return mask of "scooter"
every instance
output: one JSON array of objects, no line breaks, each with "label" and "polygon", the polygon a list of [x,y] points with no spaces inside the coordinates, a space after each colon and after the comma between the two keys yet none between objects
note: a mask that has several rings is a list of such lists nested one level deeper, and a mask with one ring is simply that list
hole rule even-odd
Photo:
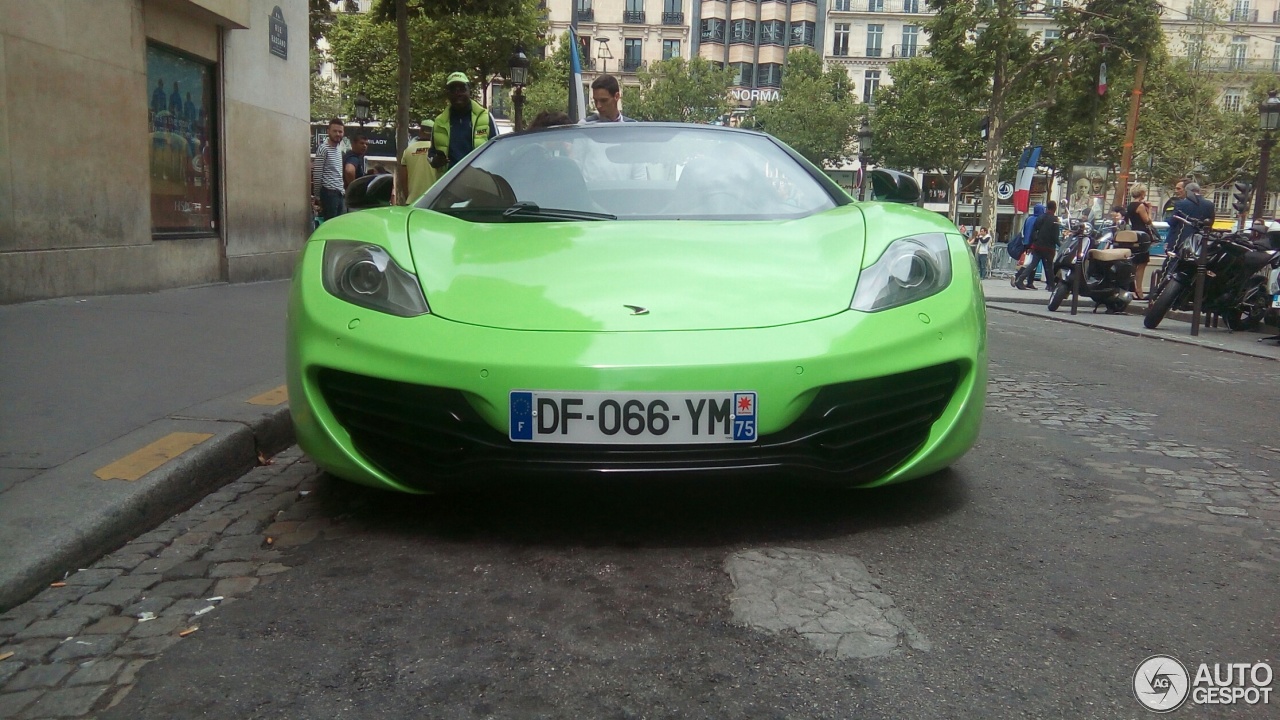
[{"label": "scooter", "polygon": [[1134,276],[1134,267],[1132,261],[1133,248],[1149,247],[1151,240],[1146,232],[1120,231],[1109,221],[1095,227],[1088,222],[1072,220],[1067,241],[1055,259],[1054,268],[1056,283],[1047,307],[1055,312],[1072,292],[1078,276],[1080,293],[1095,302],[1094,312],[1105,306],[1110,314],[1123,313],[1133,299],[1130,289]]}]

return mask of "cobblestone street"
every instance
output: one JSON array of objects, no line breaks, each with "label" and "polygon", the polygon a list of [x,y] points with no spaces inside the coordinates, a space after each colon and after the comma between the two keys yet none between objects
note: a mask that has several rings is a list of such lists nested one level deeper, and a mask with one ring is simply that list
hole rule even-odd
[{"label": "cobblestone street", "polygon": [[288,570],[285,550],[325,534],[333,536],[341,531],[341,523],[330,519],[312,519],[319,499],[313,494],[317,472],[294,447],[153,530],[0,617],[0,718],[58,718],[91,716],[95,709],[114,706],[131,690],[137,670],[183,639],[199,631],[201,619]]}]

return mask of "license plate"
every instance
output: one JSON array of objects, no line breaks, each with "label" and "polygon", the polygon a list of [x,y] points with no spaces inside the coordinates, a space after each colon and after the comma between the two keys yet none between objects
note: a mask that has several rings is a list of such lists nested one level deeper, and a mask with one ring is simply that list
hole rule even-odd
[{"label": "license plate", "polygon": [[1272,303],[1271,308],[1280,308],[1280,294],[1275,294],[1272,299]]},{"label": "license plate", "polygon": [[536,391],[516,390],[509,393],[510,415],[509,438],[513,441],[547,443],[592,444],[679,444],[748,443],[756,441],[757,394],[749,391],[702,393],[633,393]]}]

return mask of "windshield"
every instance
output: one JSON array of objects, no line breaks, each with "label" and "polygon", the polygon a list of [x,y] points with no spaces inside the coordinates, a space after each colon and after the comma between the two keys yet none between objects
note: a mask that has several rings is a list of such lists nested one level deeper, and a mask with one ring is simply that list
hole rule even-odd
[{"label": "windshield", "polygon": [[697,126],[676,126],[629,123],[607,126],[565,126],[509,136],[484,147],[422,199],[419,206],[483,223],[541,220],[771,220],[803,217],[836,206],[833,196],[805,168],[766,136]]}]

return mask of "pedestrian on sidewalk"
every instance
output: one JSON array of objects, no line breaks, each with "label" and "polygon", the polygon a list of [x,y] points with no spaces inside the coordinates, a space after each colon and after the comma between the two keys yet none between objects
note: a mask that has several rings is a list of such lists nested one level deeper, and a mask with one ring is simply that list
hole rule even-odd
[{"label": "pedestrian on sidewalk", "polygon": [[329,123],[326,140],[322,141],[317,148],[312,166],[312,195],[320,202],[322,219],[328,220],[343,214],[345,189],[343,181],[343,160],[341,146],[345,130],[344,124],[340,119],[334,118]]},{"label": "pedestrian on sidewalk", "polygon": [[408,145],[402,157],[400,165],[397,169],[396,188],[397,203],[403,205],[415,201],[425,193],[439,178],[439,172],[430,162],[437,153],[432,139],[434,120],[423,120],[417,139]]},{"label": "pedestrian on sidewalk", "polygon": [[1061,238],[1060,225],[1055,213],[1057,206],[1055,201],[1050,200],[1045,205],[1045,213],[1034,222],[1028,256],[1023,269],[1015,280],[1015,286],[1019,289],[1036,289],[1033,283],[1037,265],[1043,264],[1047,289],[1052,290],[1055,283],[1053,265],[1057,247]]},{"label": "pedestrian on sidewalk", "polygon": [[992,243],[992,237],[986,228],[979,228],[970,244],[973,247],[977,262],[980,279],[984,280],[988,278],[990,266],[989,262]]},{"label": "pedestrian on sidewalk", "polygon": [[495,137],[497,133],[496,123],[487,109],[471,97],[469,77],[463,72],[454,72],[447,77],[445,83],[450,105],[434,119],[433,140],[437,154],[432,166],[438,169],[451,168],[471,152]]},{"label": "pedestrian on sidewalk", "polygon": [[1145,270],[1150,261],[1150,245],[1157,237],[1152,223],[1151,206],[1146,200],[1147,188],[1145,184],[1135,183],[1130,190],[1131,201],[1126,208],[1125,216],[1131,230],[1147,234],[1148,242],[1140,245],[1131,258],[1134,265],[1134,287],[1135,299],[1141,301],[1146,298],[1142,285]]},{"label": "pedestrian on sidewalk", "polygon": [[344,188],[349,186],[354,180],[367,174],[368,170],[366,157],[368,145],[367,138],[358,133],[351,135],[351,149],[343,157]]}]

